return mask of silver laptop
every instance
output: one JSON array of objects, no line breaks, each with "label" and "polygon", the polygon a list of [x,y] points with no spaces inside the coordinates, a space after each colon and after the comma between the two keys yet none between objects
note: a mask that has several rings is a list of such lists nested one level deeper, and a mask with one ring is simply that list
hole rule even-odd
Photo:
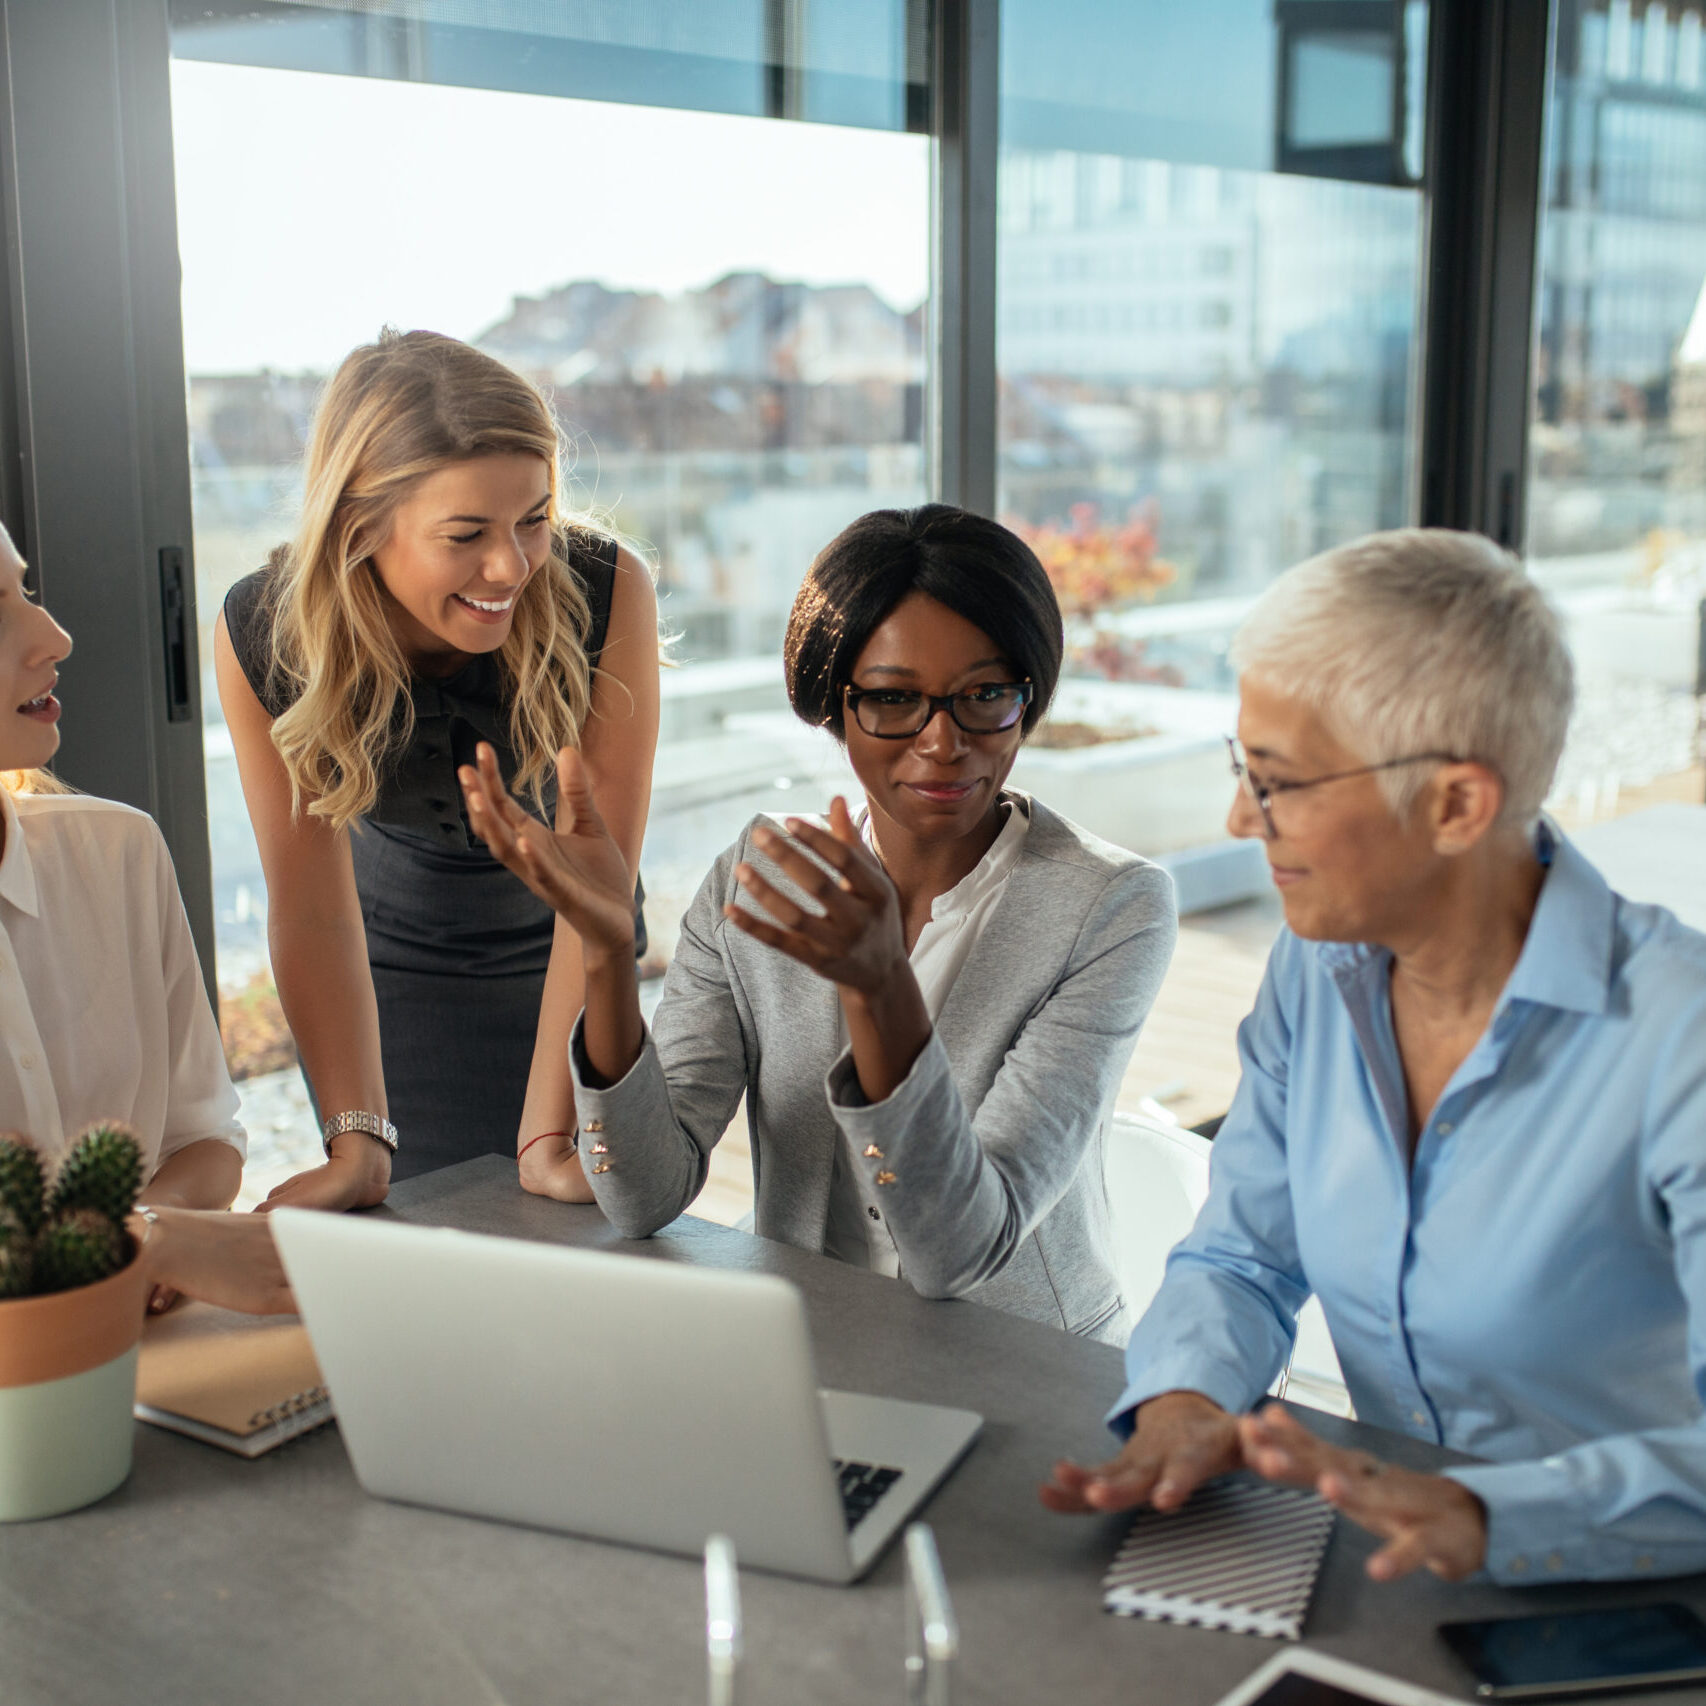
[{"label": "silver laptop", "polygon": [[777,1278],[343,1215],[281,1208],[272,1217],[276,1239],[362,1487],[378,1496],[696,1556],[711,1533],[728,1534],[744,1564],[837,1583],[856,1579],[966,1452],[982,1424],[972,1412],[816,1388],[804,1303],[795,1287]]}]

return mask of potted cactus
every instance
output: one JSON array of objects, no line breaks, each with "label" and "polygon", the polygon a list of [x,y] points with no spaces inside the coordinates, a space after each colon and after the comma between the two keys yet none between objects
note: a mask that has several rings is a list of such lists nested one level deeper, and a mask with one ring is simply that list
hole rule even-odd
[{"label": "potted cactus", "polygon": [[19,1138],[0,1135],[0,1522],[52,1516],[92,1502],[116,1488],[130,1472],[137,1349],[145,1312],[147,1280],[125,1223],[141,1182],[142,1166],[138,1142],[123,1126],[93,1126],[74,1142],[50,1180],[34,1148]]}]

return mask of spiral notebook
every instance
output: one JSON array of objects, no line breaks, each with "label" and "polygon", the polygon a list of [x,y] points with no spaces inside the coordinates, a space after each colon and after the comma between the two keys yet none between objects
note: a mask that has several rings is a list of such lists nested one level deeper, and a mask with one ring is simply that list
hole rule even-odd
[{"label": "spiral notebook", "polygon": [[1199,1490],[1184,1508],[1169,1514],[1140,1511],[1103,1582],[1104,1608],[1116,1614],[1292,1640],[1298,1639],[1333,1525],[1334,1510],[1311,1490],[1281,1487],[1240,1474],[1221,1479]]},{"label": "spiral notebook", "polygon": [[252,1459],[332,1419],[333,1409],[304,1327],[296,1316],[254,1317],[191,1302],[148,1322],[142,1340],[134,1413],[139,1419]]}]

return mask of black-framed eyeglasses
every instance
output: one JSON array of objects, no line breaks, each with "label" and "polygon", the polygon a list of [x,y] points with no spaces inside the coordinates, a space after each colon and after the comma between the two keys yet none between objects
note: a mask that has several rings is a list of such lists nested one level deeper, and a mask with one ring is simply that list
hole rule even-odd
[{"label": "black-framed eyeglasses", "polygon": [[1028,681],[987,683],[954,694],[934,695],[894,688],[861,688],[849,684],[844,690],[846,702],[862,732],[883,739],[907,739],[920,734],[940,711],[946,710],[957,726],[969,734],[989,734],[1006,731],[1021,720],[1033,696],[1033,683]]},{"label": "black-framed eyeglasses", "polygon": [[1277,795],[1315,788],[1331,782],[1372,774],[1412,764],[1428,762],[1470,762],[1456,754],[1440,751],[1426,752],[1301,780],[1261,781],[1252,775],[1241,743],[1234,735],[1226,738],[1233,775],[1242,791],[1256,806],[1262,817],[1267,839],[1278,839],[1278,832],[1272,816],[1272,801]]}]

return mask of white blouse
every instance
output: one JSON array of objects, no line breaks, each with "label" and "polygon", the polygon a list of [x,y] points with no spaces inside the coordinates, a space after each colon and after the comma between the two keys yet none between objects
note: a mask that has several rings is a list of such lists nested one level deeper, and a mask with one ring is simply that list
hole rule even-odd
[{"label": "white blouse", "polygon": [[168,851],[154,821],[128,806],[82,795],[13,796],[0,787],[6,837],[0,859],[0,1128],[26,1135],[50,1162],[91,1122],[120,1120],[134,1127],[143,1147],[146,1177],[175,1152],[202,1139],[220,1139],[246,1155],[245,1133]]},{"label": "white blouse", "polygon": [[[932,1024],[936,1021],[959,974],[994,913],[1021,852],[1030,824],[1029,797],[1011,791],[1002,796],[1009,807],[1004,825],[984,858],[958,884],[933,900],[930,918],[921,930],[909,958]],[[899,1257],[886,1226],[869,1218],[856,1181],[862,1176],[843,1145],[835,1153],[825,1237],[825,1254],[892,1276],[899,1274]],[[859,826],[867,846],[876,852],[867,815]],[[844,1046],[847,1039],[844,1018],[840,1030]]]}]

